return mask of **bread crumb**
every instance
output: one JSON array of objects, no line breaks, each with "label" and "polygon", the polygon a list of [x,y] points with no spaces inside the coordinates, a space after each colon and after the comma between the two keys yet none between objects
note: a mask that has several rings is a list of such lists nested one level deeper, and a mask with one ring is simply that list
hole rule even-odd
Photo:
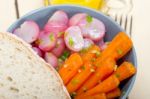
[{"label": "bread crumb", "polygon": [[19,92],[19,89],[18,89],[14,87],[10,87],[10,91],[11,90],[15,92]]},{"label": "bread crumb", "polygon": [[8,75],[7,80],[9,80],[11,82],[14,80],[9,76]]}]

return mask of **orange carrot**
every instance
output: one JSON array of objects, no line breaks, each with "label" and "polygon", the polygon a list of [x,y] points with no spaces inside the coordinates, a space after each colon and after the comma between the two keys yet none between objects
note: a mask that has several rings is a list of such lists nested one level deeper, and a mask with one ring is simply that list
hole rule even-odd
[{"label": "orange carrot", "polygon": [[98,84],[98,82],[109,76],[112,72],[113,74],[114,68],[116,63],[114,59],[110,58],[106,59],[108,60],[103,61],[99,67],[100,68],[97,68],[93,75],[92,74],[89,78],[77,92],[78,95],[86,91],[87,90],[91,89],[93,87],[97,84]]},{"label": "orange carrot", "polygon": [[107,57],[111,57],[116,60],[120,59],[120,58],[126,54],[132,47],[132,43],[131,39],[127,36],[128,35],[123,32],[121,32],[117,34],[113,39],[105,50],[101,53],[100,57],[97,58],[95,62],[95,66],[96,64],[97,66],[101,64],[101,62],[107,58]]},{"label": "orange carrot", "polygon": [[95,57],[99,55],[100,55],[100,48],[96,45],[91,46],[88,50],[87,48],[87,51],[84,53],[82,53],[82,58],[84,62],[86,61],[90,61]]},{"label": "orange carrot", "polygon": [[79,73],[77,73],[67,85],[67,89],[69,93],[75,92],[84,82],[92,73],[94,70],[95,72],[95,67],[94,65],[93,67],[91,62],[86,62],[83,66],[82,65],[80,70],[79,68]]},{"label": "orange carrot", "polygon": [[81,99],[107,99],[106,96],[106,94],[105,93],[101,93],[99,94],[88,96],[87,96]]},{"label": "orange carrot", "polygon": [[128,78],[134,74],[136,73],[136,69],[133,65],[132,63],[128,62],[123,62],[117,69],[114,73],[114,74],[118,77],[119,81],[122,81]]},{"label": "orange carrot", "polygon": [[101,93],[106,93],[118,87],[119,83],[120,83],[118,79],[115,75],[111,75],[111,76],[99,84],[95,86],[95,87],[80,95],[77,95],[75,99],[82,99],[84,97],[96,94]]},{"label": "orange carrot", "polygon": [[60,67],[59,73],[65,85],[67,84],[78,71],[78,70],[83,64],[83,62],[80,55],[77,53],[72,54],[68,59],[67,59],[62,67],[61,69]]},{"label": "orange carrot", "polygon": [[93,44],[90,48],[86,49],[87,50],[81,53],[82,56],[81,56],[84,63],[83,67],[82,65],[81,67],[78,71],[80,72],[78,73],[77,73],[67,85],[67,90],[68,88],[69,93],[71,93],[77,90],[87,79],[95,70],[96,66],[92,66],[92,63],[90,62],[94,62],[91,60],[93,59],[98,55],[100,54],[100,48],[98,46],[94,45]]},{"label": "orange carrot", "polygon": [[117,88],[107,93],[106,94],[107,99],[110,99],[119,97],[121,94],[121,92],[119,88]]}]

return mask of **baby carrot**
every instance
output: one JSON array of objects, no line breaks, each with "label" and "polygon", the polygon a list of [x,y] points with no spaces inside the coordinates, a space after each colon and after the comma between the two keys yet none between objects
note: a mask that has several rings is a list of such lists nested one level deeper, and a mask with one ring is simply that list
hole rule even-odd
[{"label": "baby carrot", "polygon": [[[95,70],[96,66],[92,66],[92,63],[90,62],[94,62],[91,60],[93,59],[98,55],[100,54],[100,48],[98,46],[94,45],[93,44],[90,48],[86,49],[86,51],[80,54],[83,56],[81,56],[84,63],[83,67],[82,65],[81,68],[80,70],[79,68],[79,73],[77,73],[67,85],[67,90],[68,88],[69,93],[71,93],[77,90],[87,79]],[[75,84],[73,83],[76,82]]]},{"label": "baby carrot", "polygon": [[117,88],[107,93],[106,94],[107,99],[110,99],[119,97],[121,94],[121,92],[119,88]]},{"label": "baby carrot", "polygon": [[116,60],[120,59],[120,58],[126,54],[132,47],[132,43],[131,39],[127,36],[128,35],[123,32],[121,32],[117,34],[113,39],[105,50],[101,53],[100,57],[97,58],[95,62],[95,66],[96,64],[97,66],[101,64],[101,61],[105,60],[107,57],[111,57]]},{"label": "baby carrot", "polygon": [[96,70],[94,73],[95,74],[92,74],[89,78],[77,92],[78,96],[79,95],[84,92],[90,89],[96,85],[97,83],[98,85],[98,82],[109,76],[112,72],[113,74],[114,68],[116,63],[114,59],[110,58],[107,59],[101,63],[101,64]]},{"label": "baby carrot", "polygon": [[99,55],[100,55],[100,48],[96,45],[91,46],[89,49],[88,48],[86,52],[81,55],[83,56],[81,56],[84,62],[86,61],[90,61],[95,57]]},{"label": "baby carrot", "polygon": [[67,85],[67,89],[70,94],[73,92],[75,92],[84,82],[93,72],[92,70],[95,70],[95,66],[94,65],[93,67],[91,62],[85,62],[83,66],[82,65],[80,69],[79,70],[79,71],[72,79]]},{"label": "baby carrot", "polygon": [[133,65],[132,63],[128,62],[123,62],[117,69],[114,73],[114,74],[118,77],[119,81],[122,81],[128,78],[134,74],[136,73],[136,69]]},{"label": "baby carrot", "polygon": [[82,99],[84,97],[96,94],[101,93],[106,93],[118,87],[119,83],[120,83],[118,79],[115,75],[112,75],[105,80],[99,84],[95,86],[95,87],[80,95],[77,95],[75,99]]},{"label": "baby carrot", "polygon": [[98,94],[87,96],[81,99],[107,99],[105,93],[101,93],[99,94]]},{"label": "baby carrot", "polygon": [[75,53],[71,55],[65,62],[62,67],[63,68],[60,68],[58,72],[59,72],[59,74],[61,77],[65,85],[67,84],[78,71],[78,70],[83,64],[83,62],[80,55],[77,53]]}]

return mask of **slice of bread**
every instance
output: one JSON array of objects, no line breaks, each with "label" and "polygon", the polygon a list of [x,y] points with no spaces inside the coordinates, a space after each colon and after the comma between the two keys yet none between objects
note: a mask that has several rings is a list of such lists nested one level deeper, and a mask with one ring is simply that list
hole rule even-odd
[{"label": "slice of bread", "polygon": [[62,81],[58,74],[53,68],[53,67],[48,64],[33,51],[30,45],[26,43],[22,40],[10,33],[0,33],[0,99],[70,99],[70,97],[64,86]]}]

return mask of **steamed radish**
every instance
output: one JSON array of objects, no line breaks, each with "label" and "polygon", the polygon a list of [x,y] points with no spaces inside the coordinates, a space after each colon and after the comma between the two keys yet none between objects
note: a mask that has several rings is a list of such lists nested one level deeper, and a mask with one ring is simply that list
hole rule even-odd
[{"label": "steamed radish", "polygon": [[99,20],[95,18],[93,18],[90,16],[86,16],[86,18],[85,18],[78,23],[79,28],[80,27],[84,37],[92,39],[93,41],[97,41],[102,39],[104,37],[105,33],[105,27],[103,23],[104,22],[102,22]]},{"label": "steamed radish", "polygon": [[44,51],[48,51],[52,50],[55,46],[56,44],[57,38],[55,34],[51,32],[47,33],[44,32],[40,34],[38,40],[39,48]]},{"label": "steamed radish", "polygon": [[55,48],[53,48],[51,52],[58,57],[61,55],[65,48],[65,46],[64,39],[62,38],[58,38],[57,41]]},{"label": "steamed radish", "polygon": [[22,24],[21,24],[20,28],[15,29],[13,33],[24,40],[28,43],[32,43],[33,42],[38,38],[39,34],[39,27],[36,22],[29,20],[31,21],[26,21]]},{"label": "steamed radish", "polygon": [[40,56],[42,56],[42,51],[37,47],[32,47],[33,50]]},{"label": "steamed radish", "polygon": [[69,26],[73,26],[78,25],[79,21],[85,18],[87,15],[86,13],[78,13],[74,15],[70,18],[69,22]]},{"label": "steamed radish", "polygon": [[70,27],[65,31],[64,38],[66,45],[70,50],[75,51],[79,51],[83,48],[84,44],[84,39],[83,39],[81,31],[79,27],[77,26],[72,26]]},{"label": "steamed radish", "polygon": [[44,30],[47,32],[53,32],[57,35],[59,34],[57,33],[64,32],[66,29],[67,27],[68,26],[60,23],[54,22],[49,22],[44,26]]},{"label": "steamed radish", "polygon": [[89,47],[95,43],[90,39],[86,38],[84,40],[84,47],[83,48],[85,49]]},{"label": "steamed radish", "polygon": [[58,61],[57,57],[53,54],[49,52],[46,52],[44,58],[46,62],[47,62],[55,68],[58,66]]},{"label": "steamed radish", "polygon": [[67,25],[68,23],[68,19],[69,21],[68,16],[69,15],[65,14],[67,13],[61,10],[59,10],[57,11],[52,15],[48,21],[49,22],[55,22],[61,24]]},{"label": "steamed radish", "polygon": [[99,41],[98,40],[97,44],[103,52],[104,49],[106,49],[107,45],[104,41],[103,39]]},{"label": "steamed radish", "polygon": [[68,25],[68,20],[69,20],[67,15],[64,11],[60,10],[59,10],[55,12],[50,18],[47,23],[44,27],[44,30],[47,32],[53,32],[57,34],[60,32],[64,32],[66,29]]}]

